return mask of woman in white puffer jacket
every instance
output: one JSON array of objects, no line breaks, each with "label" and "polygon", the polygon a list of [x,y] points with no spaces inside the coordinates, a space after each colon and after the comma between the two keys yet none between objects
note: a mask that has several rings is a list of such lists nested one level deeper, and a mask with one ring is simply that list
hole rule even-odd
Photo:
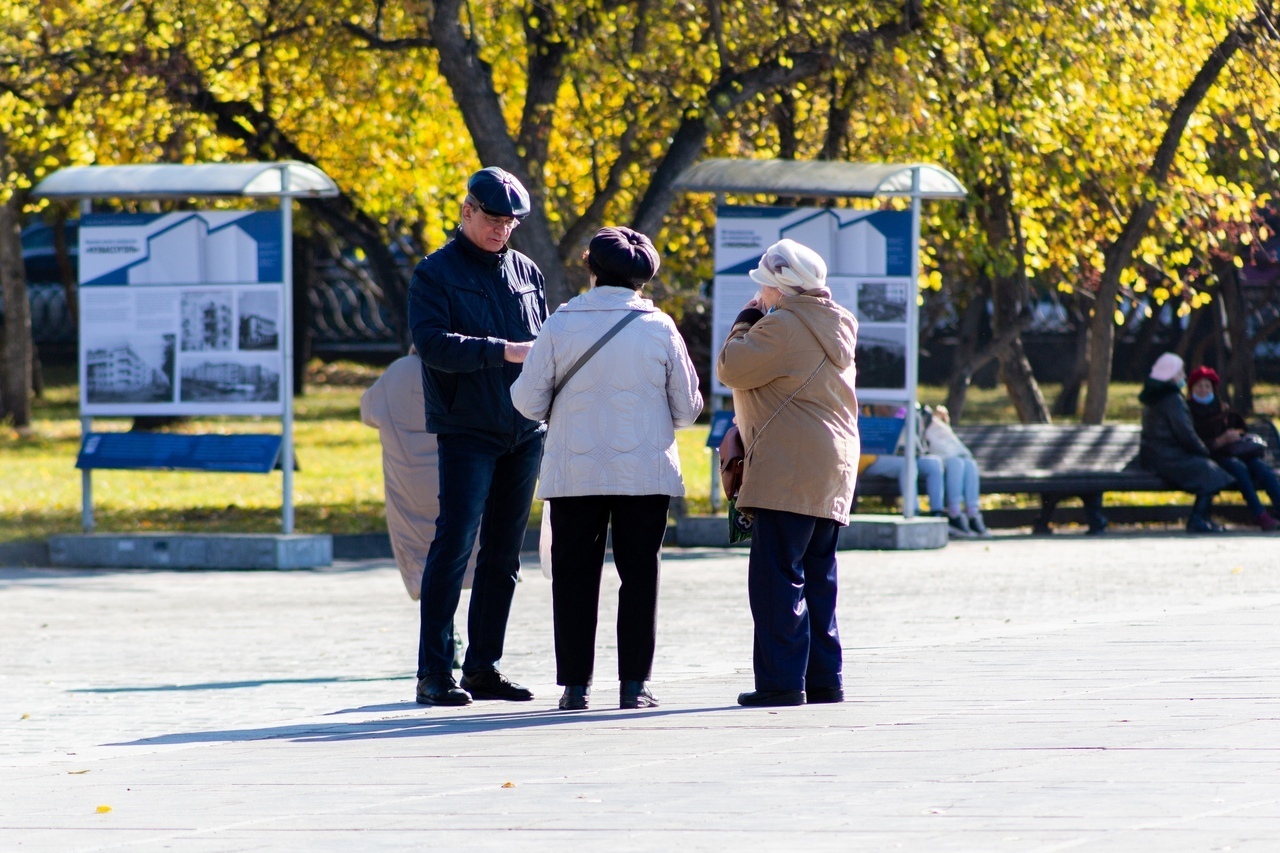
[{"label": "woman in white puffer jacket", "polygon": [[[612,521],[614,558],[621,580],[618,614],[620,708],[638,708],[658,705],[648,686],[654,654],[660,548],[665,534],[670,497],[685,494],[674,430],[692,424],[704,405],[693,366],[674,322],[638,292],[658,271],[659,256],[647,236],[624,227],[600,229],[584,256],[591,274],[591,289],[560,307],[543,326],[511,391],[514,406],[528,418],[548,421],[537,496],[548,501],[551,515],[553,606],[558,683],[566,688],[558,706],[566,710],[586,709],[592,680],[599,591],[608,529]],[[555,392],[583,355],[624,319],[628,321]]]}]

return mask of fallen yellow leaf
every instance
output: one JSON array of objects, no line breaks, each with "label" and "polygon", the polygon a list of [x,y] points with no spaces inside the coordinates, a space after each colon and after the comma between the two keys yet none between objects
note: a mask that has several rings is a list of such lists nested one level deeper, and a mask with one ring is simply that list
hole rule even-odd
[{"label": "fallen yellow leaf", "polygon": [[109,812],[113,809],[108,805],[99,805],[96,810],[98,814],[104,814]]},{"label": "fallen yellow leaf", "polygon": [[515,783],[508,781],[509,782],[505,782],[502,786],[504,788],[512,788],[516,787]]}]

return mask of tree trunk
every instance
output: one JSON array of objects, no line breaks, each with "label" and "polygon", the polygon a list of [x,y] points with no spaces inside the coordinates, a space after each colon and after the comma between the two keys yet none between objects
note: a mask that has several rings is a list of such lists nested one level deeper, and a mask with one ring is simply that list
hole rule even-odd
[{"label": "tree trunk", "polygon": [[1132,264],[1133,256],[1156,208],[1160,193],[1165,187],[1181,138],[1190,118],[1237,50],[1257,39],[1257,27],[1269,25],[1261,15],[1233,28],[1211,53],[1174,108],[1157,152],[1144,178],[1152,185],[1133,208],[1120,233],[1104,254],[1104,266],[1090,323],[1091,334],[1088,375],[1088,390],[1083,419],[1085,424],[1101,424],[1105,416],[1107,403],[1107,391],[1111,376],[1115,334],[1114,314],[1121,273]]},{"label": "tree trunk", "polygon": [[1068,417],[1074,416],[1079,409],[1080,395],[1087,372],[1089,344],[1089,324],[1087,315],[1077,310],[1078,325],[1075,334],[1075,345],[1071,368],[1064,379],[1058,396],[1053,405],[1052,412],[1055,416]]},{"label": "tree trunk", "polygon": [[30,307],[22,258],[20,223],[21,199],[14,194],[6,203],[0,205],[0,288],[4,302],[4,362],[0,385],[0,393],[3,397],[4,411],[19,431],[25,431],[30,427],[33,360]]},{"label": "tree trunk", "polygon": [[995,256],[990,262],[993,307],[992,330],[994,339],[1008,338],[1008,343],[999,350],[1000,377],[1022,423],[1050,423],[1051,418],[1020,340],[1020,332],[1030,311],[1029,288],[1024,260],[1025,252],[1018,215],[1013,206],[1013,194],[1007,168],[1002,168],[997,182],[976,184],[978,215],[986,235],[987,243]]},{"label": "tree trunk", "polygon": [[1248,306],[1242,291],[1239,272],[1232,262],[1215,264],[1225,318],[1226,333],[1231,360],[1226,365],[1220,390],[1223,396],[1236,411],[1253,413],[1253,386],[1256,380],[1256,366],[1254,341],[1248,333]]},{"label": "tree trunk", "polygon": [[1000,366],[1000,379],[1005,386],[1021,423],[1052,423],[1049,411],[1024,350],[1020,336],[1014,338],[999,358]]},{"label": "tree trunk", "polygon": [[986,291],[980,284],[975,290],[960,317],[957,347],[952,360],[953,367],[948,383],[947,407],[953,424],[960,423],[973,373],[978,369],[974,366],[978,351],[978,341],[983,317],[985,313]]}]

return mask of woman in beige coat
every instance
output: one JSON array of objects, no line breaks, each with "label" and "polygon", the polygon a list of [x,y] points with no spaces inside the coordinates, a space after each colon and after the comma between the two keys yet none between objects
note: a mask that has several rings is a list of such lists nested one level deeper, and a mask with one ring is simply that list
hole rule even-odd
[{"label": "woman in beige coat", "polygon": [[738,506],[754,516],[748,583],[754,626],[755,690],[738,696],[741,705],[770,706],[843,701],[841,648],[836,619],[836,546],[839,527],[848,523],[859,460],[854,359],[857,325],[853,315],[833,301],[826,285],[826,266],[819,254],[786,238],[768,249],[751,275],[762,290],[740,313],[717,360],[717,376],[733,390],[736,418],[747,452]]}]

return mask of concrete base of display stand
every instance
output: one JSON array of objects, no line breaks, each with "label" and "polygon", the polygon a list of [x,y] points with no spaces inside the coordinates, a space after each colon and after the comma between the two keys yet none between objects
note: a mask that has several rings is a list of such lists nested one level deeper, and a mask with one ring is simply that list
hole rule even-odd
[{"label": "concrete base of display stand", "polygon": [[[839,550],[923,550],[944,548],[948,540],[946,518],[918,517],[909,519],[893,515],[860,514],[852,517],[849,525],[840,530],[838,545]],[[725,516],[689,516],[678,520],[676,538],[680,547],[729,547],[728,522]]]},{"label": "concrete base of display stand", "polygon": [[49,539],[49,560],[56,567],[107,568],[220,569],[266,570],[303,569],[332,565],[333,556],[332,536],[326,534],[222,534],[154,533],[150,534],[98,534],[54,536]]}]

